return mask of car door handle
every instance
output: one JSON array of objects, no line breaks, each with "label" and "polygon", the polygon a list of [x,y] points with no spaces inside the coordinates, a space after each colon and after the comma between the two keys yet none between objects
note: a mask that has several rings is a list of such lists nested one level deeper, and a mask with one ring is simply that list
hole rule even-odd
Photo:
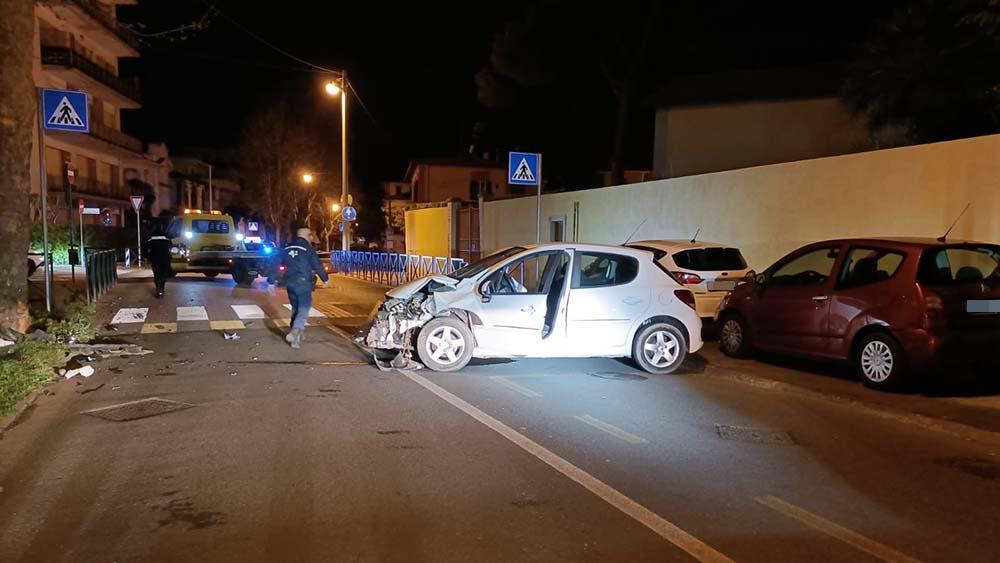
[{"label": "car door handle", "polygon": [[637,298],[633,297],[628,297],[624,299],[623,298],[623,303],[633,306],[642,303],[642,299]]},{"label": "car door handle", "polygon": [[826,295],[816,295],[818,296],[814,296],[811,298],[813,301],[820,302],[826,301],[830,299],[830,297]]},{"label": "car door handle", "polygon": [[522,307],[520,310],[525,313],[532,314],[535,312],[535,308],[532,306],[525,306],[527,307]]}]

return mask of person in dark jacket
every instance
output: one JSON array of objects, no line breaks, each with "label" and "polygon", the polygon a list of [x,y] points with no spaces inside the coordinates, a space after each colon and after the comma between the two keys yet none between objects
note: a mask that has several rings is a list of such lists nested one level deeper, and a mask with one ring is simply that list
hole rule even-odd
[{"label": "person in dark jacket", "polygon": [[172,243],[167,237],[162,229],[158,228],[149,239],[147,243],[147,255],[153,271],[156,293],[156,297],[160,298],[164,292],[166,279],[173,274],[171,264],[171,251]]},{"label": "person in dark jacket", "polygon": [[308,316],[312,302],[313,279],[318,274],[325,284],[330,280],[310,241],[312,236],[311,230],[307,228],[299,228],[291,244],[285,247],[281,259],[281,263],[285,269],[284,273],[286,288],[292,310],[291,329],[286,338],[292,348],[300,348]]}]

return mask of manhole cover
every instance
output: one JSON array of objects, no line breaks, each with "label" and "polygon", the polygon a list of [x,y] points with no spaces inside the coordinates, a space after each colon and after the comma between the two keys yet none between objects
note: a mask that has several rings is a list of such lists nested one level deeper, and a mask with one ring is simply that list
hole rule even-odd
[{"label": "manhole cover", "polygon": [[194,405],[154,397],[86,411],[82,414],[117,422],[128,421],[160,415],[193,407]]},{"label": "manhole cover", "polygon": [[638,381],[644,381],[648,379],[647,377],[637,373],[623,372],[615,372],[609,371],[607,372],[599,372],[589,373],[590,376],[599,378],[615,380]]},{"label": "manhole cover", "polygon": [[716,428],[719,435],[722,439],[758,443],[789,445],[794,445],[795,442],[787,432],[769,429],[741,426],[717,424]]}]

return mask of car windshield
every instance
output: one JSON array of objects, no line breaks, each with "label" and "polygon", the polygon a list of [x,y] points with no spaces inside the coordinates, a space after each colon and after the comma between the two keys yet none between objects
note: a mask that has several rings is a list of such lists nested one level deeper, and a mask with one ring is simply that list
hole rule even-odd
[{"label": "car windshield", "polygon": [[975,283],[1000,280],[1000,246],[986,245],[965,245],[961,246],[926,249],[921,258],[917,280],[928,285],[947,285],[971,282]]},{"label": "car windshield", "polygon": [[512,247],[500,251],[484,258],[479,261],[467,265],[447,275],[457,280],[462,280],[468,278],[474,277],[502,261],[527,249],[521,247]]},{"label": "car windshield", "polygon": [[229,223],[224,220],[216,220],[196,219],[191,221],[192,230],[198,233],[210,233],[214,234],[219,233],[229,233]]},{"label": "car windshield", "polygon": [[680,268],[697,271],[712,271],[741,270],[746,268],[746,262],[738,248],[699,248],[678,252],[673,255],[674,261]]}]

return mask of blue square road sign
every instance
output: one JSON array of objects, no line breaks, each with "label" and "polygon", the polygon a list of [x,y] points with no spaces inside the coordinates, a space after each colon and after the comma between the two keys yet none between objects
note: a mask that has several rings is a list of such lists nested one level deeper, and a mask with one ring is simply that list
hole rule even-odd
[{"label": "blue square road sign", "polygon": [[45,130],[52,130],[89,133],[89,116],[87,94],[84,92],[52,89],[42,89],[43,125]]},{"label": "blue square road sign", "polygon": [[540,174],[541,154],[537,153],[510,152],[508,166],[508,183],[512,185],[529,185],[533,186],[540,185]]}]

